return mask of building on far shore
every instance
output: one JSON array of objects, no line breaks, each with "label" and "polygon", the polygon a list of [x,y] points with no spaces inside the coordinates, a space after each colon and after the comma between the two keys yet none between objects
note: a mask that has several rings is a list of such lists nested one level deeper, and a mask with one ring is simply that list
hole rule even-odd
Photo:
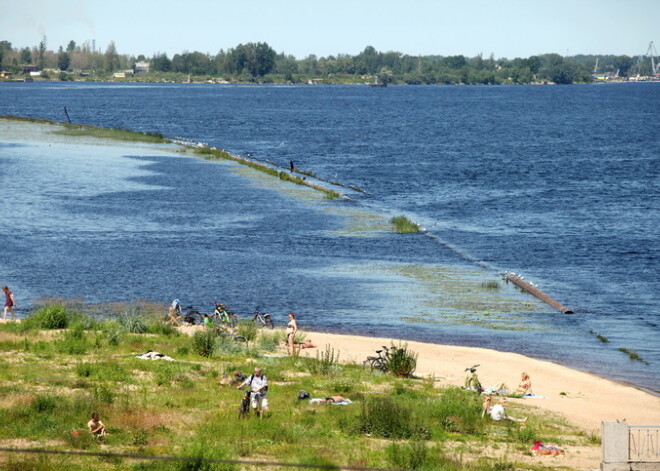
[{"label": "building on far shore", "polygon": [[144,72],[147,73],[150,71],[150,63],[145,61],[140,61],[135,63],[134,72],[135,74]]}]

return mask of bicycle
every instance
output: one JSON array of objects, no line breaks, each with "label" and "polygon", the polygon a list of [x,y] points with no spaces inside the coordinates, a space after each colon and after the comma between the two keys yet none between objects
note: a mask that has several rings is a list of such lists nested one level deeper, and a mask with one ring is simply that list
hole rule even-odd
[{"label": "bicycle", "polygon": [[[384,372],[388,372],[389,351],[389,347],[383,346],[381,350],[376,350],[377,356],[369,356],[363,363],[364,368],[369,367],[372,371],[377,370]],[[385,351],[385,355],[383,357],[382,352]]]},{"label": "bicycle", "polygon": [[236,314],[232,312],[228,311],[227,307],[222,304],[216,302],[214,312],[211,317],[215,317],[220,323],[232,328],[236,327],[238,322]]},{"label": "bicycle", "polygon": [[184,307],[185,314],[184,312],[183,317],[183,322],[190,325],[196,325],[196,315],[202,324],[203,320],[203,314],[191,305]]},{"label": "bicycle", "polygon": [[253,322],[261,326],[262,327],[266,327],[270,329],[274,329],[274,324],[270,314],[265,313],[261,313],[258,307],[253,313],[254,317],[253,318]]},{"label": "bicycle", "polygon": [[247,344],[247,340],[244,336],[226,332],[217,329],[216,327],[216,335],[223,338],[229,338],[237,342],[239,342]]},{"label": "bicycle", "polygon": [[248,416],[250,411],[250,406],[252,391],[250,388],[243,389],[244,395],[241,401],[239,408],[239,418],[243,418]]}]

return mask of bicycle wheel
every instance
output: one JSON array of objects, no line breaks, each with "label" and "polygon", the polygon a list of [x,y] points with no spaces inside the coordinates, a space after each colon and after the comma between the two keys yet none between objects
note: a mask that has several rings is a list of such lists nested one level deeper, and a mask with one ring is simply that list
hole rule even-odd
[{"label": "bicycle wheel", "polygon": [[377,370],[379,371],[386,372],[387,371],[387,367],[384,361],[380,358],[375,358],[377,359],[374,359],[371,365],[371,370],[373,371]]}]

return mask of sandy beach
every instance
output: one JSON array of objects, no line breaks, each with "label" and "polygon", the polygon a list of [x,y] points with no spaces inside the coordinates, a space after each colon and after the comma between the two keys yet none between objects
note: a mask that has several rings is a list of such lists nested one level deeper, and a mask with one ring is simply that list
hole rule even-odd
[{"label": "sandy beach", "polygon": [[[537,398],[512,398],[508,400],[561,415],[569,422],[588,432],[599,431],[602,421],[626,420],[630,425],[660,425],[660,398],[630,385],[619,383],[587,373],[568,368],[551,362],[537,360],[519,354],[480,348],[442,345],[407,341],[408,348],[418,353],[417,376],[433,376],[437,387],[463,385],[466,367],[479,364],[478,372],[481,383],[485,388],[503,381],[512,391],[519,384],[521,373],[526,372],[531,376],[533,394],[543,397]],[[361,363],[383,345],[400,344],[398,339],[356,336],[304,331],[305,339],[311,340],[319,348],[303,349],[301,355],[315,357],[318,350],[323,351],[328,344],[339,353],[341,363]],[[202,326],[179,327],[184,332],[191,334]]]},{"label": "sandy beach", "polygon": [[[412,341],[407,343],[409,348],[419,354],[416,374],[422,376],[434,376],[439,386],[448,385],[463,386],[466,368],[479,363],[478,374],[483,386],[491,386],[503,381],[511,390],[517,387],[522,372],[527,372],[530,376],[534,393],[543,398],[508,399],[560,414],[570,422],[588,431],[599,430],[602,421],[621,420],[625,419],[629,424],[642,425],[660,424],[660,398],[631,386],[616,382],[549,362],[537,360],[518,354],[479,348],[439,345]],[[383,345],[399,344],[398,339],[378,338],[310,332],[305,335],[323,350],[328,344],[340,352],[340,361],[360,363]],[[314,349],[304,349],[303,354],[315,356]]]}]

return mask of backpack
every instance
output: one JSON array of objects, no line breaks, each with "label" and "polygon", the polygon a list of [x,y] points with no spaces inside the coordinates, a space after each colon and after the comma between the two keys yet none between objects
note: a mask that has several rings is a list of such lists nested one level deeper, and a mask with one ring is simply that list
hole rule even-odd
[{"label": "backpack", "polygon": [[303,390],[300,390],[298,394],[298,400],[303,400],[308,399],[310,398],[310,394],[307,392]]}]

